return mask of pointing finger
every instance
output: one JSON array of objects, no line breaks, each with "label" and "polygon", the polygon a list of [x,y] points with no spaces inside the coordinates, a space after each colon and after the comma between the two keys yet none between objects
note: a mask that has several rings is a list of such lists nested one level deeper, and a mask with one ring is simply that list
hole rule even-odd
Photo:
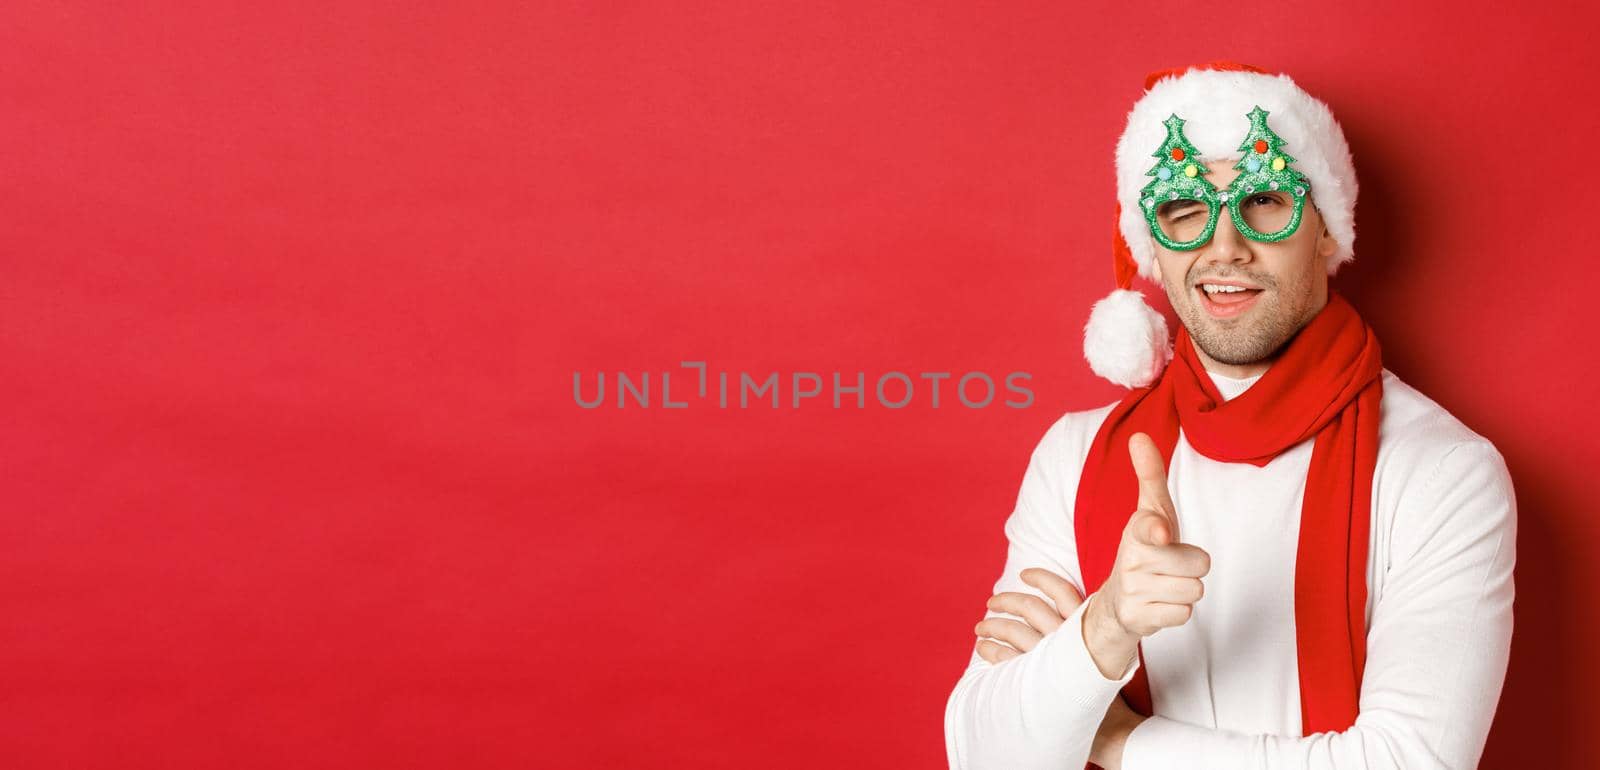
[{"label": "pointing finger", "polygon": [[1129,444],[1130,457],[1139,485],[1138,508],[1164,513],[1169,521],[1169,535],[1172,542],[1178,539],[1176,512],[1167,487],[1167,476],[1161,455],[1154,442],[1148,435],[1141,432],[1130,437]]},{"label": "pointing finger", "polygon": [[1135,540],[1145,545],[1154,546],[1165,546],[1173,543],[1170,521],[1164,514],[1148,509],[1142,509],[1134,512],[1130,519],[1128,527]]}]

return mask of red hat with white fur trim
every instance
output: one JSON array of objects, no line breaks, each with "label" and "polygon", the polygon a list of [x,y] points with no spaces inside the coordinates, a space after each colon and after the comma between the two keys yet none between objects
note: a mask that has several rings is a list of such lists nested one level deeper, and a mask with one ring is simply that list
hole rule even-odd
[{"label": "red hat with white fur trim", "polygon": [[1310,196],[1338,247],[1326,261],[1329,276],[1353,257],[1354,211],[1358,187],[1352,158],[1342,131],[1327,105],[1308,94],[1284,74],[1270,74],[1261,68],[1227,61],[1215,61],[1203,65],[1152,72],[1146,79],[1144,95],[1136,102],[1116,149],[1117,209],[1113,249],[1116,289],[1094,305],[1085,329],[1084,354],[1094,373],[1124,387],[1137,388],[1154,382],[1173,354],[1165,319],[1145,303],[1141,293],[1131,288],[1134,274],[1154,281],[1155,241],[1141,205],[1141,191],[1150,181],[1152,157],[1168,136],[1168,117],[1180,116],[1183,135],[1205,161],[1238,161],[1242,156],[1240,141],[1251,127],[1250,114],[1257,106],[1270,115],[1272,127],[1310,187]]}]

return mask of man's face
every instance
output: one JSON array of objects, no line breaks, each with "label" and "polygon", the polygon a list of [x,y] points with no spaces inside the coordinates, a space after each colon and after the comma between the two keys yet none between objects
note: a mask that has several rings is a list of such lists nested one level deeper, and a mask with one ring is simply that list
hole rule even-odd
[{"label": "man's face", "polygon": [[[1156,277],[1162,282],[1172,307],[1201,352],[1219,363],[1235,365],[1255,363],[1271,357],[1327,303],[1326,260],[1337,247],[1314,205],[1307,201],[1297,230],[1285,240],[1265,244],[1245,238],[1233,224],[1229,208],[1223,205],[1212,240],[1192,251],[1172,251],[1156,243]],[[1239,174],[1230,161],[1209,162],[1207,179],[1222,190]],[[1205,291],[1218,285],[1246,288],[1240,292]]]}]

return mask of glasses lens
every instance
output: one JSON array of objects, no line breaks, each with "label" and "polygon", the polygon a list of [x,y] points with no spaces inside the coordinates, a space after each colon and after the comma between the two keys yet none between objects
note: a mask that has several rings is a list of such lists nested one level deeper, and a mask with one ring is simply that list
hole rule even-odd
[{"label": "glasses lens", "polygon": [[1187,243],[1200,237],[1204,232],[1211,214],[1208,204],[1201,200],[1180,198],[1162,203],[1156,207],[1155,218],[1166,238],[1176,243]]},{"label": "glasses lens", "polygon": [[1277,234],[1286,229],[1293,217],[1295,200],[1292,195],[1283,191],[1271,190],[1244,194],[1239,201],[1239,211],[1247,225],[1256,232],[1269,236]]}]

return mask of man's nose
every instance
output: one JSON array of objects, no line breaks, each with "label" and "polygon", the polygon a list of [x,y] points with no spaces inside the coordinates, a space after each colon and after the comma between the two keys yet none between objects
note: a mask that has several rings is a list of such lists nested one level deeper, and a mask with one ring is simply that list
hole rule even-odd
[{"label": "man's nose", "polygon": [[1225,205],[1220,207],[1217,224],[1212,238],[1203,251],[1199,261],[1220,264],[1249,262],[1253,257],[1250,248],[1250,243],[1233,224],[1230,209]]}]

